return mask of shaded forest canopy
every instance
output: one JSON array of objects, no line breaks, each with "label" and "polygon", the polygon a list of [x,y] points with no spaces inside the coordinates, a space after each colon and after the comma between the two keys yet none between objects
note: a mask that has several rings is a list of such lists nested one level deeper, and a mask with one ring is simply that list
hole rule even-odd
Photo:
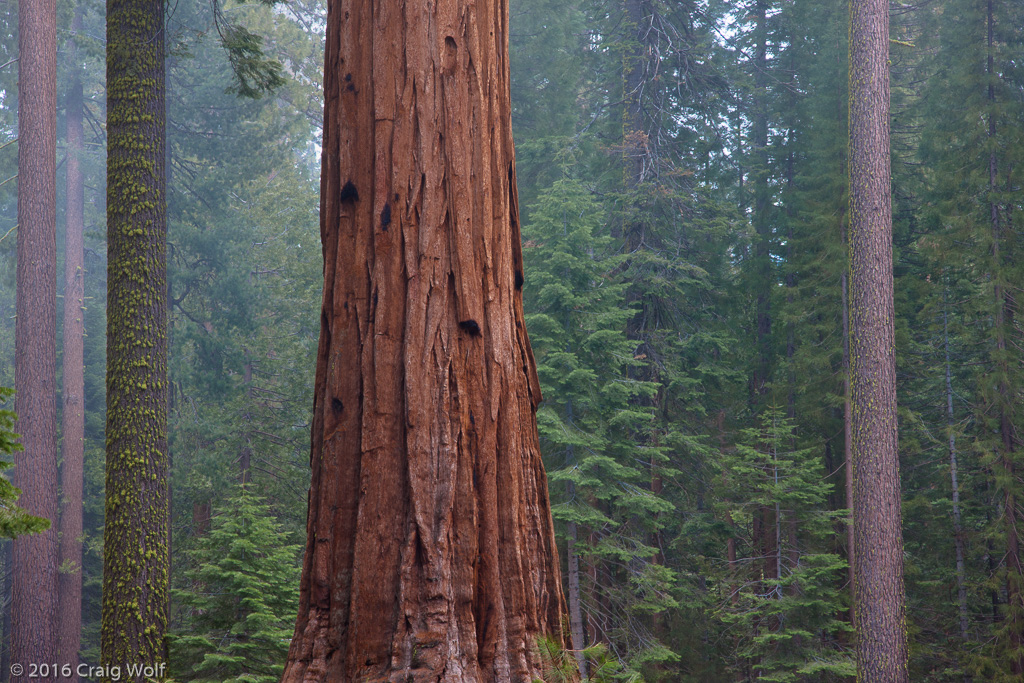
[{"label": "shaded forest canopy", "polygon": [[[544,400],[537,413],[562,569],[575,660],[595,680],[689,681],[842,681],[855,676],[846,473],[848,210],[848,5],[816,0],[512,0],[509,51],[524,268],[516,273]],[[323,274],[319,224],[319,159],[323,120],[324,2],[295,0],[273,6],[184,0],[166,8],[170,487],[171,491],[170,674],[176,681],[279,680],[294,625],[306,515],[312,398]],[[1024,584],[1017,531],[1024,495],[1019,428],[1024,347],[1016,300],[1024,282],[1018,230],[1024,194],[1024,5],[1013,0],[890,3],[891,151],[896,374],[910,681],[1018,681],[1024,661]],[[81,662],[99,665],[104,475],[106,272],[104,7],[82,0],[77,26],[72,5],[57,6],[58,259],[63,263],[64,182],[72,152],[84,176],[84,458]],[[18,151],[17,2],[0,0],[0,386],[13,386]],[[217,33],[228,25],[243,28],[282,69],[276,91],[246,99]],[[82,87],[82,149],[73,153],[65,132],[75,73]],[[9,605],[11,543],[0,544],[0,605]],[[0,681],[8,681],[10,622],[0,623]],[[381,231],[395,230],[399,210],[387,202],[375,220]],[[467,337],[482,335],[478,319],[457,321]],[[363,188],[348,184],[340,200],[355,200]],[[567,653],[550,654],[554,671]]]}]

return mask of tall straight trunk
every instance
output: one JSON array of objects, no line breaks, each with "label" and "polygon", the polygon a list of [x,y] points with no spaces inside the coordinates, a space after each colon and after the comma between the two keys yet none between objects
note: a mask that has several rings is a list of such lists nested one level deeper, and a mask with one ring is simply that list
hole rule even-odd
[{"label": "tall straight trunk", "polygon": [[[725,520],[729,530],[726,540],[726,554],[728,566],[730,602],[735,606],[739,602],[738,565],[737,550],[736,545],[737,527],[726,505]],[[719,448],[724,449],[727,443],[725,427],[725,409],[719,411],[715,419],[718,437]],[[724,489],[728,490],[728,481]],[[727,498],[726,503],[730,502]]]},{"label": "tall straight trunk", "polygon": [[[14,482],[23,491],[18,504],[30,513],[55,521],[58,514],[56,420],[56,11],[54,0],[22,0],[19,6],[19,57],[18,70],[19,124],[15,354],[15,409],[18,415],[16,430],[25,450],[15,459]],[[43,533],[20,537],[14,540],[11,653],[12,663],[55,662],[57,653],[56,622],[58,586],[57,530],[55,525]]]},{"label": "tall straight trunk", "polygon": [[167,419],[167,334],[164,35],[163,0],[107,0],[107,123],[108,145],[107,171],[108,277],[106,477],[101,657],[103,665],[161,665],[166,661],[165,638],[167,622],[169,557]]},{"label": "tall straight trunk", "polygon": [[643,129],[642,102],[642,93],[644,81],[644,33],[643,28],[644,14],[641,0],[624,0],[625,17],[627,24],[627,33],[632,30],[632,48],[623,53],[623,109],[622,124],[623,160],[624,182],[626,189],[635,189],[644,178],[647,156],[647,144],[646,135]]},{"label": "tall straight trunk", "polygon": [[248,426],[241,436],[241,443],[239,455],[239,482],[244,487],[251,482],[252,435],[248,428],[252,420],[251,412],[254,399],[253,382],[253,365],[247,348],[245,354],[246,361],[243,370],[243,384],[246,388],[245,412],[242,416],[242,422]]},{"label": "tall straight trunk", "polygon": [[[795,353],[795,324],[791,319],[786,325],[787,401],[787,417],[795,425],[797,420],[796,401],[797,382],[793,364]],[[791,571],[795,572],[800,564],[799,526],[795,515],[790,515],[788,522],[788,559]],[[794,128],[789,129],[788,138],[790,149],[787,154],[786,169],[786,183],[791,192],[795,182],[795,160],[791,145],[795,132]],[[786,240],[786,261],[793,263],[793,221],[795,214],[793,207],[787,205],[786,214],[788,226]],[[796,286],[796,273],[792,270],[786,273],[785,282],[787,289],[786,306],[791,309],[793,304],[793,291]],[[799,595],[801,588],[798,582],[793,582],[790,587],[790,594]],[[797,437],[794,431],[789,445],[793,451],[797,451]],[[795,102],[790,100],[788,107],[795,108]],[[792,57],[789,68],[795,71]],[[803,641],[798,635],[797,642]]]},{"label": "tall straight trunk", "polygon": [[[854,576],[855,546],[854,519],[854,476],[852,438],[851,386],[850,377],[850,346],[848,273],[844,271],[841,276],[843,343],[844,396],[843,409],[844,464],[846,505],[849,511],[847,519],[847,546],[848,580],[851,592],[855,583]],[[850,615],[850,624],[856,628],[856,608],[851,604]]]},{"label": "tall straight trunk", "polygon": [[[964,557],[964,541],[962,528],[958,479],[958,469],[952,384],[948,324],[948,312],[944,310],[944,331],[945,377],[947,409],[948,449],[950,465],[956,570],[958,593],[958,611],[960,635],[965,642],[969,639],[969,626]],[[965,675],[965,681],[969,680],[969,676]]]},{"label": "tall straight trunk", "polygon": [[[586,616],[587,624],[587,642],[594,643],[607,642],[608,622],[607,616],[611,613],[608,607],[608,601],[605,596],[602,583],[606,573],[601,571],[604,565],[600,559],[594,558],[589,567],[588,574],[590,581],[591,591],[590,600],[595,607],[587,612]],[[600,539],[597,533],[592,528],[588,537],[588,544],[592,547],[596,547]],[[589,503],[597,509],[601,510],[600,504],[593,498]]]},{"label": "tall straight trunk", "polygon": [[[568,521],[567,526],[567,579],[570,638],[572,649],[582,678],[587,678],[587,664],[583,651],[585,647],[585,635],[583,626],[581,584],[580,580],[579,555],[576,548],[578,540],[578,526],[575,521]],[[576,463],[574,445],[568,444],[566,455],[566,464],[571,467]],[[566,424],[571,427],[573,423],[573,404],[570,399],[566,405]],[[575,484],[571,480],[566,482],[567,498],[571,503],[575,496]],[[568,319],[566,326],[568,330]]]},{"label": "tall straight trunk", "polygon": [[[770,191],[769,187],[767,89],[767,0],[754,0],[754,53],[753,62],[752,133],[751,148],[754,158],[752,183],[754,198],[752,222],[756,237],[753,252],[753,262],[755,298],[755,352],[754,367],[750,379],[750,404],[757,409],[767,394],[773,349],[771,341],[772,326],[771,309],[771,298],[774,288],[771,258]],[[779,578],[781,567],[781,532],[778,505],[764,504],[755,513],[755,522],[752,527],[752,543],[758,558],[760,581],[758,593],[779,595],[776,587],[770,588],[766,581]],[[755,615],[753,628],[755,634],[762,628],[774,629],[774,620],[763,622]],[[758,659],[751,659],[754,679],[760,678]],[[764,465],[764,474],[770,476],[775,474],[773,466]]]},{"label": "tall straight trunk", "polygon": [[900,486],[897,440],[889,125],[888,0],[852,0],[850,12],[850,301],[851,425],[854,472],[854,517],[855,547],[863,550],[854,556],[854,602],[856,611],[858,680],[868,683],[903,683],[908,681]]},{"label": "tall straight trunk", "polygon": [[511,124],[508,60],[508,6],[506,0],[385,3],[357,0],[328,7],[325,65],[325,120],[320,210],[325,282],[315,388],[311,455],[312,475],[298,619],[282,681],[530,681],[543,674],[535,639],[549,636],[563,647],[562,619],[565,612],[545,471],[541,460],[535,413],[541,394],[522,312],[522,262]]},{"label": "tall straight trunk", "polygon": [[754,11],[755,33],[754,66],[754,84],[752,122],[752,150],[756,160],[753,179],[754,193],[754,204],[752,218],[756,239],[754,250],[754,262],[756,299],[755,303],[756,355],[754,372],[751,381],[752,399],[757,403],[767,390],[772,356],[771,341],[772,324],[771,313],[771,294],[774,288],[770,245],[772,233],[769,213],[771,201],[769,182],[767,85],[767,0],[755,0]]},{"label": "tall straight trunk", "polygon": [[65,276],[63,322],[63,378],[62,447],[63,463],[61,473],[62,508],[60,519],[60,565],[62,569],[59,580],[60,623],[59,628],[59,662],[70,664],[71,674],[67,680],[78,682],[77,670],[81,631],[82,571],[84,421],[84,185],[80,159],[84,146],[83,115],[83,89],[76,62],[77,50],[74,35],[82,27],[82,14],[80,6],[76,10],[72,25],[72,36],[68,43],[68,62],[73,70],[66,105],[66,149]]},{"label": "tall straight trunk", "polygon": [[[996,199],[998,176],[997,145],[991,143],[988,164],[989,215],[993,247],[996,351],[999,380],[997,393],[1000,446],[999,458],[1005,485],[1002,516],[1006,542],[1006,587],[1007,599],[1005,632],[1008,641],[1010,672],[1016,676],[1024,675],[1024,568],[1022,564],[1018,526],[1019,518],[1016,500],[1016,428],[1012,413],[1017,391],[1009,385],[1008,376],[1010,369],[1007,354],[1007,335],[1015,328],[1014,317],[1015,303],[1012,289],[1005,286],[1002,261],[1009,259],[1001,254],[1003,235],[1000,205]],[[986,0],[987,53],[986,73],[988,77],[986,98],[988,103],[988,139],[994,143],[997,131],[996,112],[995,79],[999,77],[994,66],[994,15],[993,0]]]},{"label": "tall straight trunk", "polygon": [[572,650],[577,662],[577,666],[582,677],[587,678],[587,668],[586,659],[583,653],[585,646],[585,635],[583,625],[581,599],[579,556],[575,547],[578,540],[578,528],[576,522],[567,522],[567,570],[569,622]]},{"label": "tall straight trunk", "polygon": [[[854,482],[851,391],[850,358],[849,265],[840,274],[842,303],[843,353],[842,361],[843,373],[843,427],[845,500],[848,511],[846,534],[846,557],[848,565],[848,575],[849,589],[852,595],[854,583],[854,560],[856,556],[855,538],[853,518],[854,512]],[[848,255],[850,250],[850,227],[847,220],[845,202],[839,208],[840,214],[839,223],[842,233],[842,240]],[[836,115],[841,121],[843,116],[849,114],[849,94],[845,97],[836,97]],[[856,627],[856,608],[851,600],[849,619],[851,626]],[[848,174],[849,168],[845,159],[843,173]]]}]

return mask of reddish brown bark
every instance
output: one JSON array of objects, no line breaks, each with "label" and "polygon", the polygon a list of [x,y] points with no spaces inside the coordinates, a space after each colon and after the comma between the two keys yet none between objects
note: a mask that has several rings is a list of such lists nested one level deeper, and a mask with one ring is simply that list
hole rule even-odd
[{"label": "reddish brown bark", "polygon": [[542,674],[534,639],[545,634],[564,644],[561,623],[564,607],[545,476],[534,421],[540,390],[523,319],[520,289],[523,279],[511,131],[507,51],[508,11],[506,0],[412,0],[406,3],[332,2],[328,7],[321,215],[325,284],[314,403],[308,533],[297,626],[282,681],[529,681]]},{"label": "reddish brown bark", "polygon": [[[74,70],[66,103],[67,136],[65,235],[65,277],[63,323],[63,377],[62,448],[63,462],[61,476],[62,509],[60,520],[60,565],[63,569],[59,578],[59,663],[70,665],[71,673],[67,680],[78,682],[77,668],[81,633],[83,498],[84,418],[84,186],[79,157],[83,150],[83,90],[77,67],[73,65]],[[68,63],[75,65],[77,51],[73,35],[68,44]],[[79,8],[74,16],[72,32],[81,30],[82,16]]]},{"label": "reddish brown bark", "polygon": [[888,0],[852,0],[850,12],[850,243],[851,265],[850,294],[850,355],[852,459],[854,468],[854,601],[856,613],[858,680],[867,683],[902,683],[908,681],[906,623],[903,578],[903,553],[897,435],[889,133]]},{"label": "reddish brown bark", "polygon": [[[15,484],[23,490],[19,504],[32,514],[57,520],[56,374],[56,175],[56,18],[54,0],[23,0],[19,6],[19,161],[15,347],[15,375],[17,426],[25,450],[16,458]],[[55,526],[43,533],[16,538],[13,548],[12,644],[11,659],[13,663],[54,662],[58,650],[55,622],[58,579],[57,568],[57,531]]]}]

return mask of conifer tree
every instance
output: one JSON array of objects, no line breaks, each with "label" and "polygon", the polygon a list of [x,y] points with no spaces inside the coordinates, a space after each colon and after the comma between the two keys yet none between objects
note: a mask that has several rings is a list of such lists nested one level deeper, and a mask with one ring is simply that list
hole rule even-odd
[{"label": "conifer tree", "polygon": [[856,552],[854,556],[854,604],[856,612],[858,677],[867,683],[908,681],[900,482],[897,443],[894,307],[893,296],[889,124],[889,40],[888,3],[883,0],[851,0],[850,13],[850,333],[851,420],[854,498],[853,514]]},{"label": "conifer tree", "polygon": [[[1022,492],[1019,481],[1019,409],[1014,388],[1021,384],[1021,355],[1018,347],[1017,298],[1013,293],[1024,282],[1014,221],[1016,205],[1012,198],[1021,188],[1013,170],[1024,156],[1020,56],[1024,49],[1023,12],[1017,3],[992,2],[972,3],[949,0],[928,11],[923,36],[929,57],[921,63],[928,82],[921,97],[923,129],[918,156],[924,161],[921,220],[931,234],[922,248],[934,262],[932,278],[950,289],[955,334],[952,348],[960,347],[961,386],[969,386],[974,419],[963,429],[978,464],[973,468],[969,454],[960,463],[968,467],[960,488],[970,494],[960,497],[971,527],[988,527],[973,541],[966,537],[965,573],[990,576],[983,589],[979,579],[969,582],[979,587],[967,595],[980,634],[992,634],[991,646],[968,660],[956,655],[966,672],[988,680],[1015,680],[1024,670],[1024,604],[1022,589],[1019,530]],[[949,262],[949,252],[964,253],[964,258]]]},{"label": "conifer tree", "polygon": [[[108,135],[107,210],[108,262],[106,484],[102,636],[102,664],[108,666],[157,666],[166,661],[165,638],[168,605],[169,537],[167,467],[167,332],[164,18],[162,0],[114,0],[107,10],[107,125]],[[132,678],[143,681],[141,670]]]},{"label": "conifer tree", "polygon": [[645,625],[643,616],[675,607],[673,572],[656,561],[659,549],[648,544],[651,535],[664,527],[664,518],[673,508],[663,497],[648,492],[645,469],[636,462],[640,449],[631,436],[651,422],[652,410],[637,404],[636,398],[652,395],[657,386],[629,377],[629,369],[641,364],[633,355],[634,343],[625,337],[625,323],[633,314],[624,304],[625,286],[616,276],[623,257],[609,253],[612,241],[596,199],[577,180],[563,179],[541,194],[524,228],[526,266],[529,277],[523,291],[542,390],[548,398],[537,413],[542,449],[548,462],[556,506],[552,515],[564,524],[568,572],[568,597],[574,650],[585,668],[582,652],[587,645],[585,630],[623,660],[634,664],[665,662],[676,658]]},{"label": "conifer tree", "polygon": [[[13,479],[23,491],[21,503],[30,513],[56,521],[58,514],[57,489],[56,326],[56,12],[54,0],[28,0],[18,5],[18,130],[16,316],[15,325],[15,409],[23,447]],[[14,540],[12,557],[13,567],[11,662],[56,662],[57,650],[58,543],[56,526],[46,531]]]},{"label": "conifer tree", "polygon": [[[839,639],[846,625],[838,619],[839,587],[834,578],[844,570],[844,563],[828,546],[837,513],[828,510],[827,499],[831,488],[815,448],[794,449],[795,426],[780,407],[768,406],[759,417],[760,426],[742,430],[735,450],[724,451],[721,456],[720,494],[722,512],[728,514],[743,535],[741,567],[737,593],[726,592],[720,604],[720,618],[737,637],[739,647],[729,655],[735,669],[745,680],[782,681],[822,681],[841,680],[856,673],[852,657],[843,647]],[[770,508],[775,527],[769,534],[776,542],[765,557],[762,540],[754,534],[756,518]],[[771,575],[765,576],[764,560],[775,565]],[[792,526],[798,530],[796,534],[785,533]]]},{"label": "conifer tree", "polygon": [[[67,663],[72,671],[71,682],[77,683],[81,633],[83,505],[83,475],[85,438],[84,353],[84,275],[84,173],[81,165],[84,148],[84,99],[82,79],[77,62],[78,49],[74,34],[67,46],[72,72],[66,100],[66,139],[67,155],[64,246],[65,272],[63,300],[62,386],[62,442],[60,544],[61,575],[59,581],[59,599],[61,607],[58,650],[61,664]],[[82,7],[76,6],[72,27],[73,34],[82,29]]]},{"label": "conifer tree", "polygon": [[287,535],[273,519],[267,506],[254,494],[243,488],[215,509],[209,530],[187,554],[194,567],[187,573],[196,590],[176,592],[185,614],[173,638],[171,651],[175,677],[190,681],[268,683],[278,681],[282,673],[298,602],[299,545],[289,545]]}]

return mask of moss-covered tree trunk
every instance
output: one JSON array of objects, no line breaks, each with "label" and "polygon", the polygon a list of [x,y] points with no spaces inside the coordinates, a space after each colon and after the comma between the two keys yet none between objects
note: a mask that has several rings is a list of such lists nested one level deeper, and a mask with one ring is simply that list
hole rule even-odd
[{"label": "moss-covered tree trunk", "polygon": [[[67,44],[68,61],[73,71],[66,102],[67,150],[66,173],[65,246],[65,274],[63,322],[63,387],[61,492],[62,502],[60,521],[60,559],[62,570],[59,579],[59,662],[71,665],[71,675],[66,678],[74,683],[78,681],[77,667],[81,633],[83,500],[84,408],[84,188],[80,159],[83,149],[83,87],[76,63],[77,50],[74,34]],[[82,15],[80,6],[76,11],[72,26],[73,33],[81,29]]]},{"label": "moss-covered tree trunk", "polygon": [[888,0],[851,0],[850,21],[850,245],[851,267],[850,290],[850,353],[852,457],[854,468],[854,600],[856,613],[858,680],[867,683],[903,683],[908,681],[899,464],[897,449],[897,428],[889,133]]},{"label": "moss-covered tree trunk", "polygon": [[560,641],[564,606],[545,475],[538,444],[534,413],[541,395],[521,309],[523,277],[511,131],[507,50],[509,9],[506,0],[411,0],[404,3],[334,2],[328,5],[321,213],[325,282],[312,426],[312,480],[299,614],[283,681],[530,681],[542,673],[534,639],[545,634]]},{"label": "moss-covered tree trunk", "polygon": [[[54,0],[23,0],[19,5],[19,49],[18,82],[19,111],[17,268],[16,273],[15,373],[17,425],[24,451],[16,457],[15,484],[23,490],[18,504],[31,513],[57,521],[56,368],[56,13]],[[57,532],[55,523],[47,532],[17,538],[13,545],[11,663],[19,664],[55,662],[57,642],[55,619],[57,604]]]},{"label": "moss-covered tree trunk", "polygon": [[155,664],[164,661],[168,592],[167,388],[166,363],[167,346],[164,51],[163,0],[109,0],[107,7],[107,154],[108,282],[106,470],[106,501],[101,652],[104,665]]}]

